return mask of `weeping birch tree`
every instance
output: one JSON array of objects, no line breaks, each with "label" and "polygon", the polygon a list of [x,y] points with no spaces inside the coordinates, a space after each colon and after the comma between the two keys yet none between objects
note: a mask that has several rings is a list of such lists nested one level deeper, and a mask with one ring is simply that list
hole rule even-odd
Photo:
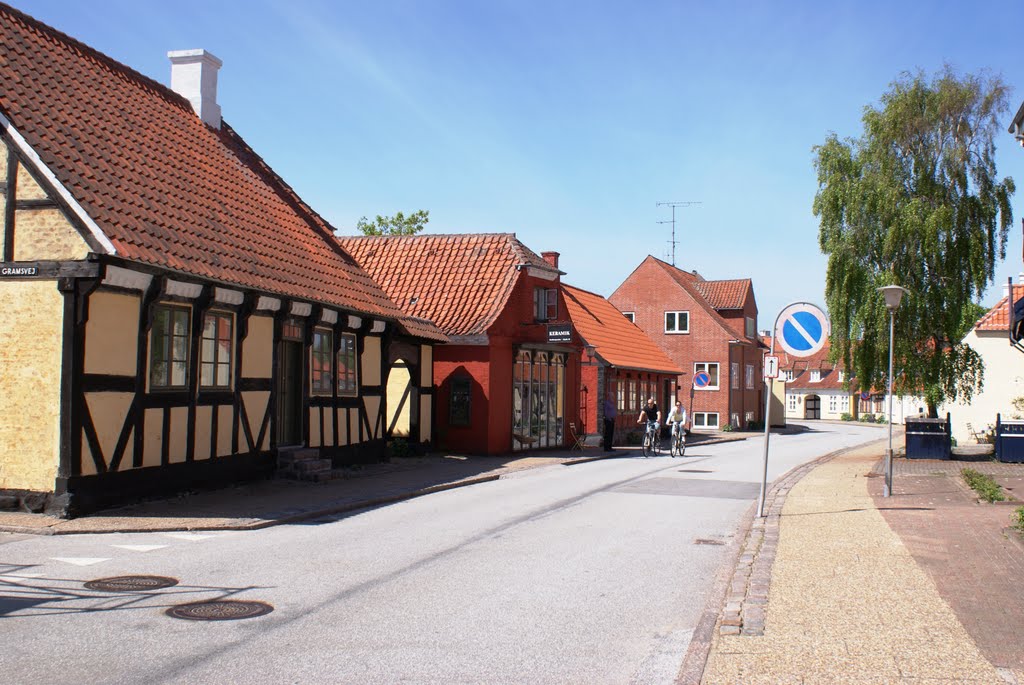
[{"label": "weeping birch tree", "polygon": [[931,417],[942,401],[968,400],[983,387],[984,367],[980,356],[960,341],[975,322],[976,304],[993,281],[995,265],[1004,255],[1012,216],[1009,200],[1015,189],[1012,178],[998,179],[994,157],[996,136],[1008,104],[1008,90],[999,77],[968,75],[961,77],[949,66],[929,79],[922,73],[903,74],[882,97],[878,106],[864,107],[862,136],[841,141],[833,132],[814,151],[819,186],[812,209],[820,221],[819,244],[827,256],[826,299],[832,322],[832,353],[853,372],[859,388],[884,387],[888,370],[889,318],[879,287],[896,283],[909,290],[896,315],[894,391],[925,396]]}]

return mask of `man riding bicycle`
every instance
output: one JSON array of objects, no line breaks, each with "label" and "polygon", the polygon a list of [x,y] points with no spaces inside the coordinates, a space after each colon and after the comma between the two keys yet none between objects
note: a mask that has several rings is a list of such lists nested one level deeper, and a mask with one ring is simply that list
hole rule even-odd
[{"label": "man riding bicycle", "polygon": [[649,397],[645,407],[643,407],[637,420],[637,424],[647,422],[647,429],[653,431],[656,437],[660,427],[661,417],[661,413],[653,397]]}]

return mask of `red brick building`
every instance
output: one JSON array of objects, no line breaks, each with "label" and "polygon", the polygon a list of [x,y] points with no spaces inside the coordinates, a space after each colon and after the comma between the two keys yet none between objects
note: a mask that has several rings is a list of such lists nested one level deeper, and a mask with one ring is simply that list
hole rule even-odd
[{"label": "red brick building", "polygon": [[433,370],[436,387],[435,435],[440,449],[485,454],[567,446],[570,442],[567,424],[578,421],[579,376],[581,345],[570,324],[561,292],[557,252],[545,252],[543,258],[527,248],[512,234],[439,235],[346,237],[338,241],[407,313],[429,319],[448,335],[452,343],[434,348]]},{"label": "red brick building", "polygon": [[[677,382],[678,397],[688,406],[694,430],[715,429],[727,423],[742,428],[763,419],[763,397],[762,365],[764,352],[757,335],[757,307],[750,279],[707,281],[697,273],[684,271],[649,255],[608,298],[614,306],[648,335],[683,371]],[[708,374],[709,382],[704,388],[694,388],[693,377],[700,372]]]},{"label": "red brick building", "polygon": [[580,398],[581,432],[598,433],[603,430],[604,398],[610,394],[617,406],[616,441],[621,443],[627,430],[635,429],[637,416],[648,397],[656,397],[664,414],[668,399],[675,396],[676,379],[682,371],[642,330],[622,316],[613,304],[599,295],[563,284],[562,289],[569,317],[584,346],[585,354],[581,368],[582,385]]}]

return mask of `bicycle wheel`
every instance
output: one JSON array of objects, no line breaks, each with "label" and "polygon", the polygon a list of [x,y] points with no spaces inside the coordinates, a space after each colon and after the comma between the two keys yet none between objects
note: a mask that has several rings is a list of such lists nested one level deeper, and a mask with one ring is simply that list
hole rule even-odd
[{"label": "bicycle wheel", "polygon": [[652,432],[651,437],[651,441],[652,447],[651,449],[653,456],[658,456],[659,452],[660,444],[660,437],[656,432]]},{"label": "bicycle wheel", "polygon": [[685,437],[681,436],[678,441],[678,446],[677,450],[679,457],[684,457],[686,445],[685,441]]},{"label": "bicycle wheel", "polygon": [[678,449],[678,441],[675,435],[673,435],[670,440],[670,453],[673,458],[677,457]]},{"label": "bicycle wheel", "polygon": [[643,439],[642,444],[642,453],[644,457],[649,456],[650,446],[650,433],[646,432]]}]

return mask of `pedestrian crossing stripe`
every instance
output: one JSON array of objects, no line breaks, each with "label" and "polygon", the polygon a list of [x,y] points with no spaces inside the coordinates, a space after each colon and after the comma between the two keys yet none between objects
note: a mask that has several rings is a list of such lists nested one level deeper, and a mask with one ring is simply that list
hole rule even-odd
[{"label": "pedestrian crossing stripe", "polygon": [[111,560],[108,558],[71,557],[65,558],[51,557],[52,560],[79,566],[88,566]]}]

